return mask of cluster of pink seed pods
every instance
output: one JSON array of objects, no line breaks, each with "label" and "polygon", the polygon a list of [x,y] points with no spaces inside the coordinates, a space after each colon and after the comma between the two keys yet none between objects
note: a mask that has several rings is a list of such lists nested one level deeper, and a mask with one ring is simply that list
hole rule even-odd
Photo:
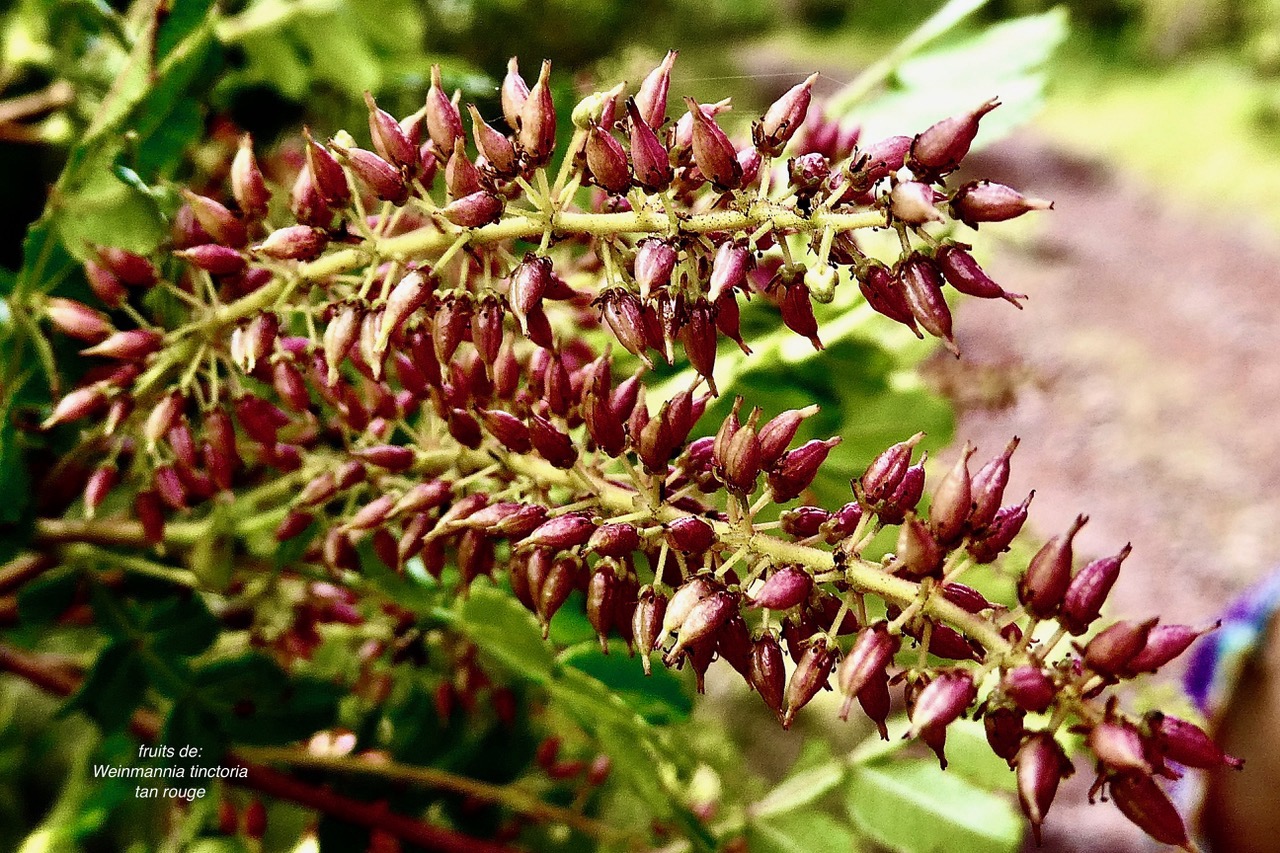
[{"label": "cluster of pink seed pods", "polygon": [[[229,197],[185,191],[167,252],[151,258],[100,246],[84,270],[103,311],[66,298],[49,299],[45,314],[57,331],[88,344],[85,381],[60,399],[44,426],[80,423],[84,448],[104,458],[84,483],[84,513],[131,510],[149,544],[165,543],[167,518],[202,519],[226,494],[256,501],[277,523],[275,535],[333,578],[300,603],[288,658],[307,657],[317,622],[360,620],[346,591],[362,573],[362,546],[393,572],[414,564],[463,593],[481,575],[503,583],[546,626],[577,589],[604,651],[619,637],[648,670],[656,650],[663,664],[703,673],[722,657],[786,725],[833,679],[843,697],[842,719],[856,702],[883,732],[898,684],[911,714],[911,733],[943,757],[947,726],[966,712],[983,716],[992,750],[1016,768],[1023,807],[1037,832],[1069,763],[1054,733],[1065,723],[1081,726],[1105,787],[1122,811],[1158,840],[1188,846],[1182,822],[1153,777],[1231,761],[1195,725],[1167,716],[1133,720],[1099,698],[1108,685],[1167,664],[1199,635],[1191,628],[1119,621],[1067,653],[1058,641],[1090,631],[1128,550],[1073,571],[1072,530],[1046,544],[1021,577],[1017,609],[998,607],[958,580],[966,568],[998,559],[1026,520],[1029,500],[1003,505],[1014,442],[971,476],[969,447],[933,488],[928,515],[917,512],[927,488],[916,436],[885,450],[852,485],[848,503],[834,510],[795,504],[766,522],[768,510],[803,498],[839,437],[792,444],[815,407],[765,416],[758,409],[698,428],[716,386],[714,372],[721,335],[750,352],[739,328],[740,301],[758,296],[775,304],[784,326],[822,348],[812,303],[846,280],[881,314],[952,344],[945,285],[974,297],[1022,300],[990,280],[961,243],[928,230],[1003,221],[1049,205],[988,181],[948,187],[994,100],[915,135],[868,142],[810,111],[814,75],[785,93],[752,127],[750,142],[734,143],[716,120],[730,106],[685,100],[686,113],[667,118],[672,52],[628,98],[622,86],[580,102],[568,151],[558,152],[548,62],[529,88],[513,59],[499,92],[505,133],[473,106],[447,96],[437,67],[423,109],[399,121],[369,101],[369,149],[344,133],[259,160],[246,137],[226,170]],[[646,400],[645,368],[682,354],[700,378],[667,400]],[[190,309],[187,321],[170,329],[144,317],[140,293],[157,288]],[[904,248],[890,264],[866,255],[854,235],[864,228],[895,228]],[[862,552],[884,526],[898,527],[897,548],[882,562]],[[627,356],[588,343],[595,329],[607,330]],[[1052,639],[1034,637],[1041,621],[1062,628]],[[867,597],[884,602],[886,617],[870,618]]]}]

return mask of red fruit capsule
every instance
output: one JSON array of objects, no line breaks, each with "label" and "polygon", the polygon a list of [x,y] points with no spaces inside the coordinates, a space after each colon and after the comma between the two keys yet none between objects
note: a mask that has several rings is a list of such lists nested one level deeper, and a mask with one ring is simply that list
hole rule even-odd
[{"label": "red fruit capsule", "polygon": [[519,166],[515,150],[511,140],[483,120],[475,104],[468,104],[468,110],[472,119],[473,137],[478,151],[484,156],[493,172],[501,177],[511,177],[515,175]]},{"label": "red fruit capsule", "polygon": [[815,72],[801,83],[793,87],[771,104],[760,122],[753,126],[753,139],[757,148],[763,153],[776,157],[804,122],[811,100],[812,87],[818,76]]},{"label": "red fruit capsule", "polygon": [[504,119],[512,131],[518,131],[520,127],[520,116],[529,93],[528,85],[520,75],[517,58],[513,57],[508,60],[507,71],[500,88],[500,97]]},{"label": "red fruit capsule", "polygon": [[447,156],[454,151],[455,142],[465,137],[460,112],[443,91],[440,66],[437,64],[432,66],[430,76],[431,81],[426,100],[425,113],[425,121],[429,137],[441,156]]},{"label": "red fruit capsule", "polygon": [[963,185],[952,198],[951,209],[954,216],[971,227],[977,228],[980,223],[1005,221],[1031,211],[1052,209],[1053,203],[1047,200],[1027,197],[1010,187],[990,181],[978,181]]},{"label": "red fruit capsule", "polygon": [[309,128],[304,128],[306,163],[311,176],[315,192],[324,203],[335,208],[341,208],[351,201],[351,191],[347,181],[346,174],[331,152],[313,139]]},{"label": "red fruit capsule", "polygon": [[1007,549],[1025,522],[1029,505],[1035,494],[1032,490],[1020,505],[1002,507],[997,511],[991,523],[987,525],[981,537],[971,539],[965,548],[977,564],[986,564],[992,562]]},{"label": "red fruit capsule", "polygon": [[925,180],[934,180],[957,169],[963,159],[969,152],[972,143],[977,134],[980,119],[1000,105],[998,99],[991,99],[966,113],[939,121],[915,137],[911,145],[908,165],[915,174]]},{"label": "red fruit capsule", "polygon": [[587,544],[589,549],[604,557],[622,559],[633,553],[640,547],[641,542],[639,534],[635,527],[628,523],[612,523],[602,525],[593,532]]},{"label": "red fruit capsule", "polygon": [[764,702],[776,715],[781,715],[783,707],[785,687],[785,667],[781,647],[775,635],[768,632],[756,640],[752,647],[749,674],[749,680]]},{"label": "red fruit capsule", "polygon": [[954,543],[963,533],[974,506],[972,496],[970,475],[968,469],[968,461],[976,449],[967,443],[959,459],[934,490],[933,499],[929,516],[929,526],[938,541],[944,545]]},{"label": "red fruit capsule", "polygon": [[259,217],[266,214],[270,200],[270,194],[252,149],[252,137],[245,133],[240,139],[238,147],[230,169],[230,182],[233,195],[242,214],[251,217]]},{"label": "red fruit capsule", "polygon": [[1011,293],[1006,291],[986,274],[968,252],[955,244],[945,246],[936,253],[936,260],[946,280],[959,292],[980,298],[999,298],[1007,300],[1016,307],[1022,308],[1020,301],[1027,298],[1024,294]]},{"label": "red fruit capsule", "polygon": [[372,95],[367,90],[364,94],[364,99],[369,112],[369,129],[374,149],[381,157],[402,169],[415,170],[419,163],[418,148],[403,127],[388,113],[378,108]]},{"label": "red fruit capsule", "polygon": [[641,652],[641,661],[645,674],[649,675],[651,671],[650,653],[660,642],[665,633],[662,627],[664,623],[667,606],[667,598],[647,586],[641,593],[632,617],[632,634],[636,644]]},{"label": "red fruit capsule", "polygon": [[659,65],[649,72],[642,82],[635,98],[637,109],[641,117],[650,127],[658,128],[665,122],[671,71],[678,52],[670,49]]},{"label": "red fruit capsule", "polygon": [[737,151],[723,131],[701,105],[691,97],[686,97],[685,101],[692,117],[692,145],[694,161],[703,175],[707,177],[717,189],[724,191],[738,188],[742,181],[742,169],[737,159]]},{"label": "red fruit capsule", "polygon": [[1080,515],[1074,521],[1066,533],[1053,538],[1042,547],[1033,558],[1019,581],[1018,591],[1020,600],[1036,618],[1045,619],[1052,617],[1059,609],[1070,583],[1073,557],[1072,542],[1075,536],[1088,520],[1088,516]]},{"label": "red fruit capsule", "polygon": [[1040,828],[1051,806],[1061,779],[1071,774],[1073,768],[1062,749],[1052,735],[1046,732],[1035,732],[1024,740],[1014,759],[1020,805],[1031,824],[1036,843],[1041,844]]},{"label": "red fruit capsule", "polygon": [[1145,756],[1146,749],[1141,736],[1132,726],[1119,722],[1105,720],[1092,727],[1086,739],[1086,746],[1108,770],[1119,772],[1134,771],[1150,775],[1152,769]]},{"label": "red fruit capsule", "polygon": [[461,227],[476,228],[495,222],[501,217],[505,205],[501,198],[489,191],[477,191],[448,203],[439,213],[450,222]]},{"label": "red fruit capsule", "polygon": [[858,637],[849,653],[841,663],[837,676],[839,686],[846,698],[840,710],[840,718],[846,721],[853,701],[861,690],[883,671],[893,659],[901,644],[900,636],[889,634],[882,622],[862,632]]},{"label": "red fruit capsule", "polygon": [[631,185],[631,174],[626,152],[621,145],[608,131],[593,123],[588,133],[585,149],[588,170],[594,183],[607,191],[616,195],[624,195]]},{"label": "red fruit capsule", "polygon": [[1070,581],[1059,612],[1059,621],[1073,636],[1083,634],[1091,623],[1099,617],[1102,606],[1119,575],[1121,564],[1131,551],[1131,546],[1127,544],[1116,555],[1092,561],[1079,571]]},{"label": "red fruit capsule", "polygon": [[1112,800],[1124,815],[1147,834],[1158,842],[1179,847],[1189,851],[1195,850],[1188,838],[1184,823],[1176,808],[1169,798],[1148,773],[1132,771],[1111,777],[1109,788]]},{"label": "red fruit capsule", "polygon": [[773,573],[751,599],[751,607],[784,610],[798,605],[808,600],[809,595],[813,588],[813,578],[809,572],[794,566],[785,566]]},{"label": "red fruit capsule", "polygon": [[827,686],[831,671],[836,661],[836,650],[829,647],[824,639],[819,638],[808,646],[797,664],[786,689],[786,709],[782,719],[783,728],[788,728],[796,715],[823,687]]},{"label": "red fruit capsule", "polygon": [[544,59],[539,76],[521,108],[517,140],[531,167],[543,165],[550,159],[555,147],[556,125],[556,115],[549,82],[551,62]]},{"label": "red fruit capsule", "polygon": [[1156,712],[1150,720],[1151,730],[1159,751],[1168,758],[1188,767],[1197,768],[1212,768],[1222,764],[1237,770],[1243,769],[1244,760],[1227,754],[1199,727],[1187,721]]},{"label": "red fruit capsule", "polygon": [[650,192],[664,192],[669,186],[674,176],[668,152],[659,140],[653,129],[640,114],[634,99],[628,99],[627,107],[630,118],[630,147],[635,182]]},{"label": "red fruit capsule", "polygon": [[821,351],[824,347],[818,336],[818,326],[814,314],[808,286],[802,281],[795,281],[785,286],[780,304],[781,317],[787,328],[810,341],[815,350]]},{"label": "red fruit capsule", "polygon": [[714,646],[713,638],[730,617],[738,612],[737,598],[725,591],[719,591],[695,603],[677,630],[676,642],[664,658],[666,664],[671,667],[682,652],[689,648],[709,643]]},{"label": "red fruit capsule", "polygon": [[1000,455],[988,461],[973,477],[971,484],[971,495],[973,502],[973,508],[968,519],[968,526],[971,531],[982,531],[993,521],[1001,503],[1010,472],[1010,459],[1020,440],[1015,436]]},{"label": "red fruit capsule", "polygon": [[1141,651],[1130,660],[1125,668],[1125,675],[1134,675],[1142,673],[1153,673],[1180,655],[1199,637],[1217,628],[1216,624],[1208,629],[1198,630],[1185,625],[1157,625],[1151,630]]},{"label": "red fruit capsule", "polygon": [[942,292],[942,277],[936,266],[930,259],[919,253],[914,253],[897,267],[897,273],[907,305],[920,326],[932,335],[944,340],[953,353],[957,352],[954,345],[952,329],[952,316]]},{"label": "red fruit capsule", "polygon": [[1057,690],[1053,679],[1039,667],[1024,665],[1013,668],[1005,673],[1001,682],[1002,691],[1023,711],[1037,713],[1045,711],[1054,701]]},{"label": "red fruit capsule", "polygon": [[715,541],[714,529],[703,519],[692,516],[684,516],[665,525],[667,542],[673,548],[684,553],[700,554],[706,551]]},{"label": "red fruit capsule", "polygon": [[1153,618],[1144,622],[1121,621],[1105,629],[1094,637],[1086,646],[1084,652],[1084,665],[1103,676],[1117,676],[1124,673],[1129,664],[1144,647],[1149,635],[1158,620]]},{"label": "red fruit capsule", "polygon": [[149,287],[155,284],[158,279],[157,271],[148,259],[132,252],[115,247],[97,246],[94,250],[102,266],[120,282],[131,287]]}]

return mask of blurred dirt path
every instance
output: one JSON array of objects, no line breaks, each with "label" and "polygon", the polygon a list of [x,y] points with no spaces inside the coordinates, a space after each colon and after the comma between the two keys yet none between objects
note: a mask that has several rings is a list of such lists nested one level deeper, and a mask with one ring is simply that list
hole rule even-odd
[{"label": "blurred dirt path", "polygon": [[[973,440],[987,456],[1014,434],[1024,439],[1014,459],[1010,496],[1037,489],[1028,527],[1040,539],[1061,532],[1079,511],[1092,517],[1076,541],[1079,559],[1112,553],[1128,540],[1135,546],[1111,598],[1111,612],[1133,617],[1161,614],[1168,621],[1207,623],[1244,587],[1280,563],[1280,280],[1280,237],[1252,225],[1165,199],[1100,165],[1073,159],[1024,134],[983,153],[972,171],[1055,201],[1055,212],[1044,214],[1032,240],[1024,245],[994,246],[986,269],[1007,289],[1031,295],[1024,312],[1015,312],[1007,303],[966,300],[958,307],[955,328],[964,359],[935,358],[929,372],[961,405],[956,440]],[[1139,849],[1140,838],[1113,809],[1083,806],[1089,768],[1080,767],[1071,791],[1064,790],[1047,824],[1047,849],[1117,853]],[[983,240],[999,239],[999,227],[993,227]]]}]

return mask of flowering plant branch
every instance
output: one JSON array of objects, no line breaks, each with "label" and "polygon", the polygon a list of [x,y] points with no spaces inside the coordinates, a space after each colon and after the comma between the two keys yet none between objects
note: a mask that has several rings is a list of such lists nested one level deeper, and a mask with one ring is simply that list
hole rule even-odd
[{"label": "flowering plant branch", "polygon": [[[248,630],[287,667],[311,654],[318,623],[366,624],[356,593],[373,593],[369,569],[431,578],[463,598],[479,576],[495,578],[548,628],[577,588],[604,652],[620,636],[648,673],[654,662],[703,674],[717,657],[734,668],[786,727],[835,674],[846,719],[856,702],[885,735],[892,686],[902,686],[912,730],[945,763],[947,727],[965,713],[982,716],[990,748],[1016,771],[1022,807],[1037,834],[1061,780],[1073,770],[1058,736],[1069,727],[1082,731],[1098,780],[1124,814],[1159,841],[1192,849],[1182,821],[1155,778],[1178,776],[1177,766],[1232,764],[1194,724],[1157,714],[1140,719],[1119,710],[1107,687],[1170,662],[1202,632],[1188,627],[1121,621],[1064,650],[1061,641],[1090,633],[1129,549],[1074,570],[1072,540],[1086,519],[1043,546],[1020,577],[1017,608],[997,606],[960,580],[971,566],[996,562],[1024,524],[1031,498],[1003,505],[1015,440],[973,473],[971,446],[927,492],[918,434],[885,449],[851,484],[850,501],[836,508],[811,506],[808,491],[839,436],[790,446],[815,406],[766,415],[739,400],[723,423],[692,440],[717,389],[715,365],[722,336],[750,353],[738,319],[742,299],[773,303],[785,328],[823,349],[813,305],[855,285],[873,310],[956,351],[946,291],[1022,303],[990,278],[948,228],[999,222],[1052,206],[991,181],[952,182],[994,100],[909,136],[866,142],[809,109],[814,76],[788,91],[753,125],[751,142],[733,142],[716,121],[727,105],[684,101],[687,112],[667,119],[672,52],[628,98],[622,85],[579,103],[567,147],[559,151],[547,62],[531,88],[512,59],[501,90],[504,132],[445,94],[437,67],[423,110],[398,121],[369,99],[369,148],[344,131],[262,159],[245,137],[226,173],[230,196],[185,190],[168,250],[153,258],[99,245],[84,270],[97,303],[35,296],[27,307],[93,359],[79,384],[59,399],[41,427],[75,434],[71,457],[97,459],[77,510],[38,522],[36,543],[65,560],[101,560],[100,548],[139,546],[190,554],[191,574],[122,555],[118,567],[184,583],[229,599],[222,620]],[[267,528],[282,548],[281,568],[306,580],[304,601],[272,641],[248,591],[279,582],[230,556]],[[699,378],[666,400],[649,399],[648,369],[682,354]],[[889,230],[901,249],[888,263],[865,251],[859,231]],[[893,553],[875,560],[868,544],[886,526],[899,531]],[[364,665],[395,651],[371,635]],[[384,601],[405,636],[417,617]]]}]

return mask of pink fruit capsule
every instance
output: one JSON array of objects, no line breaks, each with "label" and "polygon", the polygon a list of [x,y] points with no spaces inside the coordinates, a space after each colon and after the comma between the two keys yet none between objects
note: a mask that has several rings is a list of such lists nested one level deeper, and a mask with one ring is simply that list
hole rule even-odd
[{"label": "pink fruit capsule", "polygon": [[809,572],[794,566],[785,566],[773,573],[751,599],[751,607],[783,610],[796,606],[808,600],[809,595],[813,587],[813,578]]}]

